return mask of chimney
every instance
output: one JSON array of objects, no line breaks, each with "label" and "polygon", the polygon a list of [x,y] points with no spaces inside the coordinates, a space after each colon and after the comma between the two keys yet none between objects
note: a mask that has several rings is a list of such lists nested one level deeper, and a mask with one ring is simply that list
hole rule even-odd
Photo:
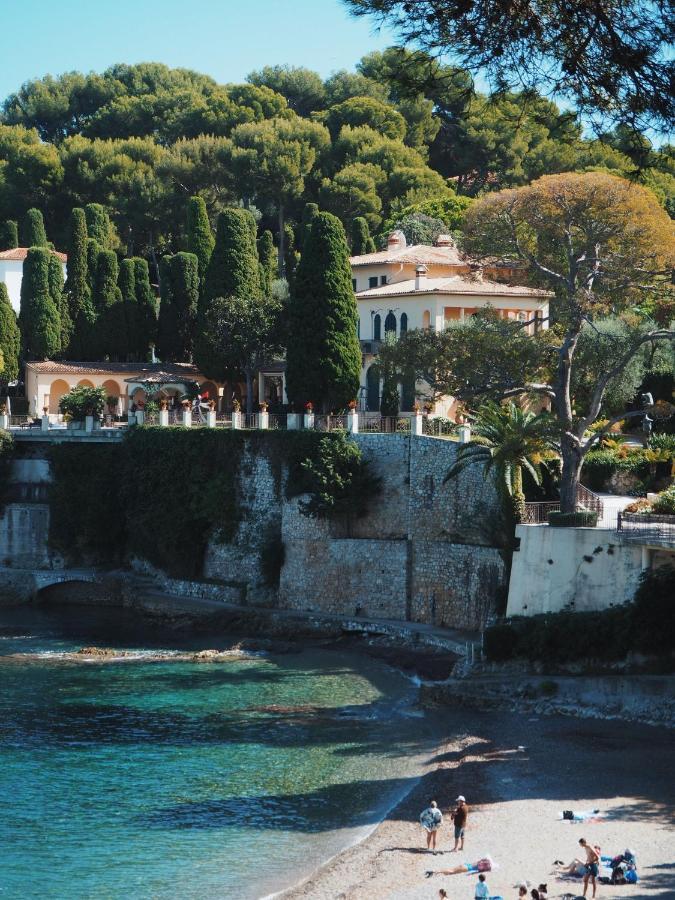
[{"label": "chimney", "polygon": [[434,246],[439,247],[454,247],[455,243],[451,235],[447,234],[439,234],[434,242]]},{"label": "chimney", "polygon": [[405,249],[407,245],[407,241],[403,232],[399,230],[395,230],[389,234],[387,247],[388,251],[395,251]]},{"label": "chimney", "polygon": [[423,265],[417,265],[415,273],[415,290],[418,291],[424,289],[426,282],[427,267]]}]

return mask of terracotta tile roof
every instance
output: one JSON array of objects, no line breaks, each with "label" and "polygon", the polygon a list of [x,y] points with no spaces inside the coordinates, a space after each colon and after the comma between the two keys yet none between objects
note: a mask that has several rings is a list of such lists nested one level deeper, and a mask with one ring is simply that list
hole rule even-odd
[{"label": "terracotta tile roof", "polygon": [[[6,260],[11,261],[24,261],[27,256],[29,248],[18,247],[0,252],[0,261]],[[67,263],[67,254],[57,251],[52,251],[59,259],[63,263]]]},{"label": "terracotta tile roof", "polygon": [[189,364],[171,363],[125,363],[103,362],[61,362],[48,360],[40,362],[28,362],[25,366],[40,373],[49,374],[96,375],[113,373],[131,375],[145,375],[149,376],[160,375],[169,376],[167,375],[179,376],[192,379],[201,374],[195,366]]},{"label": "terracotta tile roof", "polygon": [[422,295],[433,293],[444,294],[468,294],[482,296],[540,297],[544,298],[552,296],[552,292],[540,289],[498,283],[490,281],[455,276],[448,278],[424,278],[418,291],[415,287],[415,278],[385,285],[356,293],[357,299],[377,298],[389,296]]},{"label": "terracotta tile roof", "polygon": [[467,265],[470,261],[454,246],[444,246],[440,247],[425,245],[412,245],[399,249],[389,249],[373,253],[350,257],[350,263],[353,267],[376,264],[398,264],[433,265],[446,265],[450,266]]}]

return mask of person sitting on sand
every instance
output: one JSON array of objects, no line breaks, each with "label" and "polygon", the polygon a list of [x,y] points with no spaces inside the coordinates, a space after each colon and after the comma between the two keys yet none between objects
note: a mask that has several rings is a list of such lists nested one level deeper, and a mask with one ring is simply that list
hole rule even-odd
[{"label": "person sitting on sand", "polygon": [[441,888],[438,893],[439,893],[439,900],[447,900],[448,896],[446,890]]},{"label": "person sitting on sand", "polygon": [[436,854],[436,844],[437,832],[442,822],[442,814],[435,800],[431,800],[428,807],[420,814],[420,822],[427,832],[426,836],[427,850],[431,851]]},{"label": "person sitting on sand", "polygon": [[[559,876],[568,876],[583,877],[586,869],[586,862],[577,858],[575,858],[570,864],[566,865],[561,861],[556,861],[556,865],[562,866],[558,873]],[[599,845],[594,845],[594,848],[600,858],[601,853],[601,849]]]},{"label": "person sitting on sand", "polygon": [[464,847],[464,838],[465,830],[468,814],[468,808],[464,795],[459,795],[456,800],[457,806],[451,814],[451,818],[454,823],[454,832],[455,844],[451,853],[458,850],[462,851]]},{"label": "person sitting on sand", "polygon": [[589,880],[591,881],[592,887],[592,897],[595,898],[596,894],[596,879],[598,875],[600,859],[600,854],[599,850],[592,846],[590,846],[584,838],[580,838],[579,843],[586,853],[586,863],[584,875],[583,890],[583,896],[586,897]]},{"label": "person sitting on sand", "polygon": [[489,889],[486,880],[486,876],[481,873],[478,877],[478,882],[475,887],[475,900],[489,900]]},{"label": "person sitting on sand", "polygon": [[523,884],[519,886],[518,891],[518,899],[527,897],[527,886]]}]

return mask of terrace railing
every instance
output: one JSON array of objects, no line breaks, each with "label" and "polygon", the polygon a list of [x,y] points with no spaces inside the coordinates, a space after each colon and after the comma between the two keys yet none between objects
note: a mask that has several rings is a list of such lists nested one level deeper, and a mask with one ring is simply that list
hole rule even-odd
[{"label": "terrace railing", "polygon": [[617,532],[626,540],[644,544],[651,544],[675,549],[675,516],[652,514],[635,514],[620,512],[618,515]]}]

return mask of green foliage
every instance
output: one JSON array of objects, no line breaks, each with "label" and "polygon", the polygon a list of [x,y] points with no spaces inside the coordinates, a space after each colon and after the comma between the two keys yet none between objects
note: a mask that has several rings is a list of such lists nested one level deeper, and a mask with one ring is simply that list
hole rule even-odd
[{"label": "green foliage", "polygon": [[651,508],[653,513],[661,515],[668,515],[675,516],[675,486],[671,486],[670,488],[658,494],[652,504]]},{"label": "green foliage", "polygon": [[363,254],[375,252],[376,248],[374,240],[371,236],[367,220],[363,217],[359,216],[352,221],[351,242],[351,252],[353,256],[363,255]]},{"label": "green foliage", "polygon": [[363,517],[367,513],[370,500],[380,492],[381,479],[372,473],[369,463],[363,459],[360,448],[341,430],[322,439],[314,458],[301,463],[308,477],[307,487],[311,496],[300,505],[306,515],[320,518],[350,520]]},{"label": "green foliage", "polygon": [[62,413],[70,415],[74,421],[84,421],[85,416],[89,415],[100,417],[103,413],[106,403],[106,392],[104,388],[92,388],[84,386],[79,386],[73,388],[61,398],[59,406]]},{"label": "green foliage", "polygon": [[31,208],[26,213],[22,235],[23,245],[27,247],[47,247],[47,237],[42,212],[35,208]]},{"label": "green foliage", "polygon": [[332,107],[326,115],[326,123],[334,139],[338,136],[343,126],[367,126],[388,138],[402,140],[406,133],[406,123],[404,117],[389,105],[371,97],[354,97]]},{"label": "green foliage", "polygon": [[400,227],[400,223],[409,217],[420,216],[427,216],[433,220],[443,222],[445,226],[444,231],[450,233],[458,231],[462,228],[464,213],[470,207],[472,202],[470,198],[452,193],[441,198],[426,200],[402,207],[397,214],[383,222],[381,228],[381,233],[385,235]]},{"label": "green foliage", "polygon": [[2,359],[2,366],[0,370],[0,377],[5,381],[16,381],[19,374],[19,358],[21,342],[21,337],[16,315],[11,305],[6,285],[0,281],[0,352]]},{"label": "green foliage", "polygon": [[18,247],[18,223],[13,220],[6,220],[0,224],[0,251],[11,249]]},{"label": "green foliage", "polygon": [[295,233],[293,228],[289,223],[285,223],[283,231],[284,239],[283,262],[283,274],[289,285],[293,282],[300,257],[300,254],[296,251],[295,242]]},{"label": "green foliage", "polygon": [[128,338],[126,324],[125,306],[118,285],[119,267],[116,254],[110,250],[102,250],[99,254],[93,297],[93,302],[97,316],[94,341],[97,355],[118,358],[125,355],[128,349]]},{"label": "green foliage", "polygon": [[265,296],[270,296],[272,292],[272,283],[277,278],[278,264],[278,258],[276,249],[274,245],[272,232],[266,229],[257,241],[257,249],[260,266],[260,274],[261,288]]},{"label": "green foliage", "polygon": [[170,289],[172,313],[175,318],[174,325],[175,329],[173,359],[182,362],[191,361],[194,329],[199,298],[199,268],[198,259],[195,254],[181,252],[169,258],[168,276],[170,280]]},{"label": "green foliage", "polygon": [[150,283],[148,262],[144,259],[135,256],[134,263],[136,300],[138,307],[138,339],[139,355],[144,359],[147,355],[150,344],[155,343],[157,334],[158,306],[155,295]]},{"label": "green foliage", "polygon": [[671,656],[675,647],[675,626],[672,614],[672,598],[675,592],[675,570],[667,567],[644,572],[633,602],[598,612],[564,612],[527,617],[515,617],[504,623],[489,627],[484,634],[484,649],[488,659],[497,662],[520,658],[551,665],[588,660],[616,661],[624,659],[629,653],[637,651],[647,654]]},{"label": "green foliage", "polygon": [[0,514],[2,511],[6,489],[8,482],[11,462],[14,452],[14,439],[9,431],[0,430]]},{"label": "green foliage", "polygon": [[21,332],[23,353],[24,357],[30,359],[48,359],[57,355],[61,346],[61,327],[59,311],[50,293],[49,273],[51,252],[44,247],[32,247],[28,252],[23,268],[19,324]]},{"label": "green foliage", "polygon": [[70,235],[68,245],[67,279],[65,289],[68,305],[69,316],[75,331],[71,337],[70,355],[72,359],[85,351],[86,337],[82,335],[80,330],[88,317],[85,313],[85,309],[89,306],[91,300],[88,282],[87,231],[85,212],[80,208],[73,208],[70,215]]},{"label": "green foliage", "polygon": [[265,66],[262,70],[250,73],[246,79],[253,84],[260,87],[266,87],[286,98],[289,108],[295,111],[298,115],[307,116],[312,112],[322,108],[324,100],[324,86],[319,76],[314,72],[305,68],[282,65]]},{"label": "green foliage", "polygon": [[189,199],[187,211],[187,251],[197,256],[200,284],[203,285],[209,263],[215,242],[209,220],[205,200],[199,196],[194,196]]},{"label": "green foliage", "polygon": [[314,203],[306,203],[303,209],[301,221],[296,230],[297,249],[302,250],[309,234],[313,222],[320,210],[318,204]]},{"label": "green foliage", "polygon": [[287,392],[294,404],[312,400],[318,409],[342,408],[358,394],[361,365],[361,355],[357,332],[357,310],[352,286],[347,244],[342,224],[330,213],[320,213],[314,221],[294,281],[289,309],[289,336],[287,350]]},{"label": "green foliage", "polygon": [[649,482],[650,471],[649,464],[641,450],[622,453],[614,449],[591,450],[586,456],[583,463],[582,476],[583,482],[592,490],[601,492],[606,490],[613,475],[618,472],[631,473],[642,481],[642,487],[646,487]]},{"label": "green foliage", "polygon": [[87,226],[88,237],[95,241],[100,248],[104,250],[112,250],[117,248],[119,242],[115,228],[110,218],[109,212],[104,206],[98,203],[88,203],[85,207],[85,214]]},{"label": "green foliage", "polygon": [[597,511],[582,510],[573,513],[551,512],[548,515],[548,524],[552,527],[566,528],[587,527],[593,528],[597,526],[598,515]]},{"label": "green foliage", "polygon": [[648,443],[648,448],[655,450],[665,450],[675,453],[675,434],[658,433],[650,436]]},{"label": "green foliage", "polygon": [[73,326],[69,310],[68,300],[64,290],[64,282],[63,265],[55,253],[51,253],[49,260],[49,288],[50,296],[59,314],[60,328],[60,340],[59,351],[62,356],[66,353],[72,336]]}]

